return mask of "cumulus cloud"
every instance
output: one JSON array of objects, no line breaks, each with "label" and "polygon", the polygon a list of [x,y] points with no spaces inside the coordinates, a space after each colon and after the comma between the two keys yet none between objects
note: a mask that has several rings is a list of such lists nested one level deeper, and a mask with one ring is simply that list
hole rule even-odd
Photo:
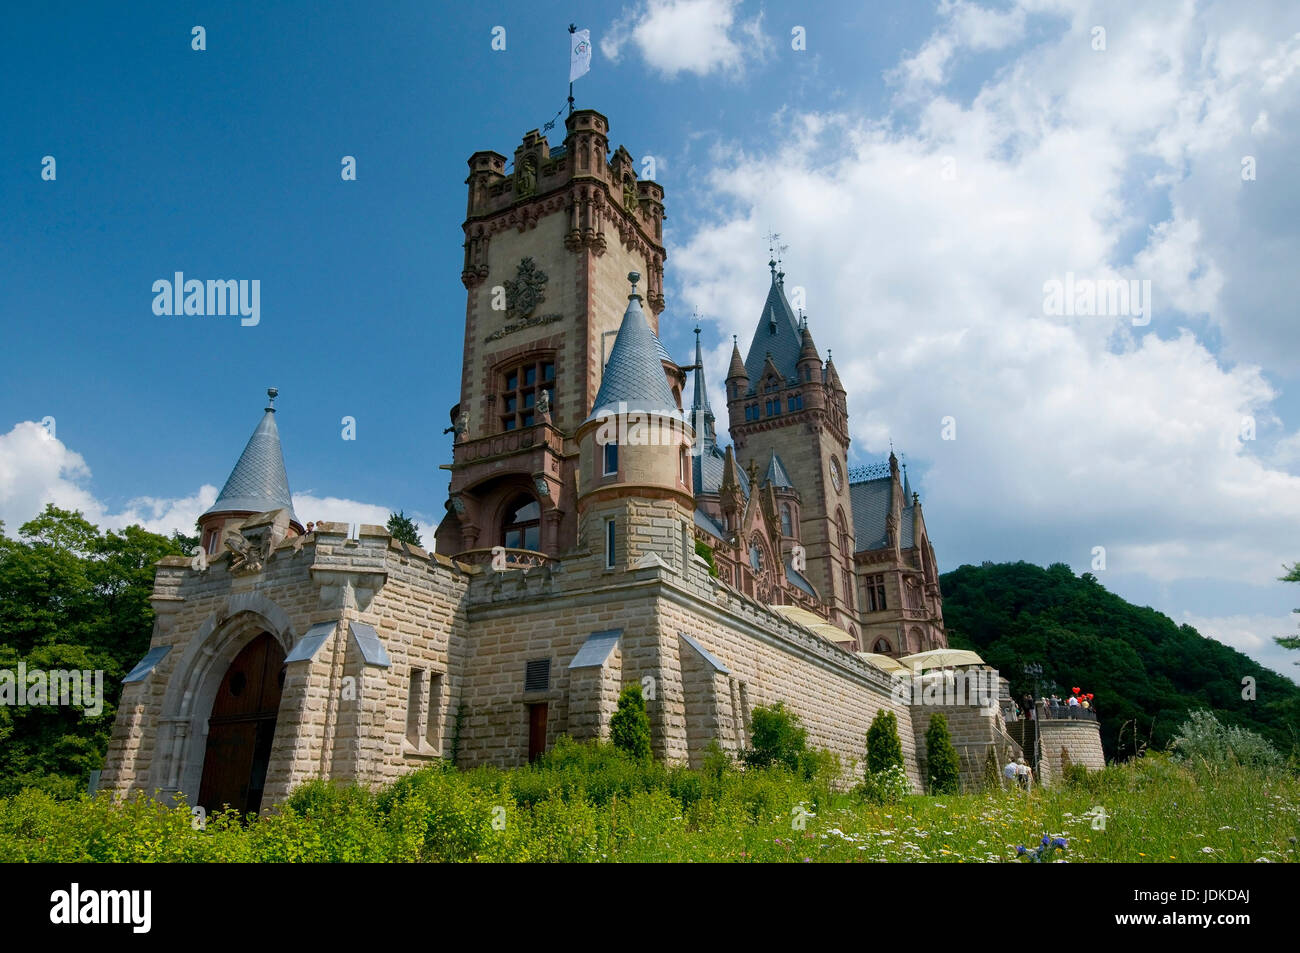
[{"label": "cumulus cloud", "polygon": [[1289,637],[1297,634],[1297,622],[1300,616],[1280,616],[1264,614],[1245,614],[1217,617],[1203,616],[1185,612],[1180,621],[1195,628],[1200,633],[1238,650],[1294,681],[1300,682],[1300,670],[1296,663],[1300,662],[1300,652],[1284,649],[1273,640],[1277,637]]},{"label": "cumulus cloud", "polygon": [[[923,462],[932,533],[976,559],[1013,540],[1011,557],[1063,559],[1083,571],[1095,546],[1104,546],[1109,568],[1163,582],[1216,577],[1270,585],[1300,531],[1300,478],[1241,438],[1246,417],[1278,436],[1277,389],[1267,375],[1300,350],[1300,337],[1279,331],[1280,301],[1271,301],[1262,322],[1276,343],[1253,362],[1227,358],[1235,333],[1231,289],[1251,287],[1267,298],[1286,285],[1270,256],[1226,250],[1223,234],[1270,235],[1272,212],[1241,201],[1242,182],[1221,143],[1257,123],[1263,96],[1273,117],[1289,114],[1300,99],[1289,39],[1277,40],[1276,25],[1220,17],[1235,40],[1211,42],[1194,5],[1104,6],[1110,41],[1105,54],[1090,49],[1091,7],[1038,24],[1040,40],[1018,51],[963,103],[940,91],[918,105],[901,92],[894,114],[875,121],[846,113],[778,114],[770,152],[718,143],[713,174],[691,196],[691,205],[712,210],[671,251],[686,310],[698,308],[747,345],[766,291],[766,271],[755,252],[772,222],[789,242],[787,289],[805,288],[811,331],[824,356],[830,348],[849,395],[855,452],[872,458],[888,451],[889,439]],[[1067,275],[1150,281],[1156,308],[1148,324],[1128,316],[1060,316],[1044,313],[1044,283]],[[954,47],[935,61],[1029,35],[1023,16],[981,21],[973,4],[951,4],[933,41]],[[1297,184],[1273,181],[1270,196],[1296,193]],[[957,440],[942,439],[946,417],[955,419]],[[1026,18],[1054,5],[1021,3]],[[1214,323],[1225,332],[1221,342],[1204,333]],[[713,355],[724,368],[730,342]],[[715,381],[714,407],[726,407]]]},{"label": "cumulus cloud", "polygon": [[739,18],[740,0],[647,0],[642,4],[625,11],[600,41],[602,54],[616,63],[628,46],[634,47],[652,69],[670,78],[684,72],[704,76],[715,72],[734,75],[743,72],[747,64],[764,56],[771,46],[761,28],[762,14],[748,20]]},{"label": "cumulus cloud", "polygon": [[[173,530],[192,535],[197,518],[215,503],[219,488],[206,483],[191,494],[177,498],[142,496],[129,500],[124,507],[116,510],[98,499],[90,488],[92,473],[84,458],[36,422],[18,422],[8,434],[0,435],[0,518],[8,535],[16,535],[20,526],[41,512],[48,502],[64,509],[81,511],[86,518],[103,529],[117,529],[136,524],[152,532],[168,536]],[[294,511],[304,523],[320,521],[385,525],[391,510],[387,506],[309,492],[293,494]],[[417,514],[407,514],[415,521],[423,541],[431,547],[436,526]]]}]

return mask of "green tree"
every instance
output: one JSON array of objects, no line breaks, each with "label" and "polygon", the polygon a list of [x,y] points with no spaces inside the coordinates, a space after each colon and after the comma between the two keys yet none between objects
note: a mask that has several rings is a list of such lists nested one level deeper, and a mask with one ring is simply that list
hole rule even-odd
[{"label": "green tree", "polygon": [[101,767],[121,689],[121,679],[148,649],[154,616],[150,601],[155,563],[164,556],[182,554],[173,540],[134,527],[103,533],[81,515],[50,506],[19,529],[19,538],[0,536],[0,669],[14,670],[23,662],[28,670],[102,672],[103,708],[97,716],[73,706],[0,706],[0,797],[34,785],[60,796],[83,790],[90,770]]},{"label": "green tree", "polygon": [[[1283,637],[1275,637],[1274,641],[1282,647],[1291,650],[1300,649],[1300,636],[1285,636]],[[1300,582],[1300,561],[1287,568],[1287,573],[1279,580],[1290,582]],[[1300,609],[1295,609],[1294,612],[1300,613]],[[1300,666],[1300,660],[1294,663]]]},{"label": "green tree", "polygon": [[929,793],[937,795],[956,794],[959,789],[959,763],[957,754],[951,742],[946,717],[943,713],[936,713],[931,716],[931,720],[926,732],[927,768],[927,777]]},{"label": "green tree", "polygon": [[701,540],[697,540],[695,544],[695,553],[706,561],[711,576],[718,577],[718,571],[715,562],[713,549]]},{"label": "green tree", "polygon": [[422,547],[423,545],[415,523],[402,512],[392,513],[387,522],[387,529],[393,538],[408,544]]},{"label": "green tree", "polygon": [[760,768],[778,765],[798,774],[801,768],[802,756],[806,748],[806,733],[797,714],[786,708],[783,702],[778,702],[769,707],[760,706],[755,708],[751,715],[751,748],[744,753],[743,758],[746,765]]},{"label": "green tree", "polygon": [[650,724],[640,684],[632,683],[623,688],[620,694],[616,710],[610,721],[611,739],[616,748],[624,752],[637,761],[650,761],[652,757]]},{"label": "green tree", "polygon": [[877,774],[893,766],[904,767],[901,743],[898,734],[896,717],[893,711],[882,709],[874,717],[867,734],[867,770],[869,774]]}]

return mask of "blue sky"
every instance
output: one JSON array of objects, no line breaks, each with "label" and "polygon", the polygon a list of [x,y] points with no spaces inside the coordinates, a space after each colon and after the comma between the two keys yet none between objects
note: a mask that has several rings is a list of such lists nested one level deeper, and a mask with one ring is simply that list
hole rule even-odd
[{"label": "blue sky", "polygon": [[[787,286],[803,286],[818,347],[832,349],[849,392],[854,464],[905,450],[942,566],[1018,558],[1090,568],[1094,546],[1107,550],[1101,582],[1295,675],[1269,638],[1295,630],[1296,587],[1275,580],[1300,553],[1300,447],[1295,390],[1300,354],[1289,281],[1298,248],[1295,115],[1300,99],[1300,14],[1292,3],[1075,2],[762,4],[729,0],[643,0],[629,5],[147,4],[10,12],[0,51],[7,94],[0,109],[0,300],[7,346],[0,386],[0,515],[11,533],[47,499],[80,508],[105,525],[189,526],[221,485],[257,421],[268,384],[280,388],[279,421],[300,517],[369,520],[398,507],[436,525],[445,499],[448,409],[457,399],[465,293],[460,281],[465,159],[480,148],[506,153],[565,106],[568,21],[592,30],[596,56],[575,97],[610,117],[613,142],[655,160],[668,203],[665,344],[685,360],[700,311],[717,408],[731,333],[747,341],[766,292],[766,231],[783,233]],[[1152,281],[1151,322],[1045,315],[1043,282],[1065,275]],[[178,271],[190,277],[260,279],[262,319],[153,315],[151,284]],[[357,157],[357,181],[340,179],[342,156]],[[357,441],[339,438],[344,415],[357,419]],[[41,440],[35,423],[53,416],[56,440]],[[194,25],[206,28],[206,51],[190,49]],[[1238,439],[1242,418],[1255,420],[1255,439]],[[54,182],[40,177],[45,155],[57,162]],[[957,440],[939,434],[946,416],[956,420]],[[496,26],[505,28],[506,50],[491,49]],[[793,28],[804,27],[806,49],[792,49]],[[1248,154],[1258,177],[1239,175]]]}]

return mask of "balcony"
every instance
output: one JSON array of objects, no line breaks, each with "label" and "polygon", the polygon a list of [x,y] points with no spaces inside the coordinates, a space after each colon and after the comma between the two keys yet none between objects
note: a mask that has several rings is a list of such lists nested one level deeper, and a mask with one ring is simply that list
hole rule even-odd
[{"label": "balcony", "polygon": [[[507,570],[535,568],[558,563],[557,559],[539,551],[513,548],[503,548]],[[481,548],[464,551],[455,555],[453,559],[471,565],[479,565],[491,570],[494,553],[494,548]]]}]

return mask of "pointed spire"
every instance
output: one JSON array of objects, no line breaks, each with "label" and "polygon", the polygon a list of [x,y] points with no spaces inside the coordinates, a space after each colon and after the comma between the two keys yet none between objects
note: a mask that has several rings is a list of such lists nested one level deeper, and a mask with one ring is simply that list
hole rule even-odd
[{"label": "pointed spire", "polygon": [[783,272],[778,272],[776,258],[769,259],[770,288],[744,364],[749,378],[753,382],[760,379],[765,354],[770,351],[783,380],[796,377],[796,365],[801,347],[801,329],[783,290]]},{"label": "pointed spire", "polygon": [[826,366],[826,383],[837,392],[842,393],[846,392],[841,382],[832,360],[829,349]]},{"label": "pointed spire", "polygon": [[801,334],[801,348],[799,356],[799,363],[801,364],[806,361],[816,361],[820,366],[820,358],[805,318],[802,325]]},{"label": "pointed spire", "polygon": [[267,389],[268,403],[264,410],[264,416],[251,436],[216,501],[202,516],[230,512],[260,513],[279,509],[287,509],[292,523],[298,524],[292,502],[275,415],[274,401],[278,395],[278,390],[272,387]]},{"label": "pointed spire", "polygon": [[727,377],[728,382],[738,379],[743,380],[748,380],[748,376],[746,370],[744,362],[738,348],[738,342],[733,334],[733,350]]},{"label": "pointed spire", "polygon": [[703,440],[706,446],[713,443],[715,439],[715,418],[708,401],[700,335],[702,329],[695,327],[696,345],[694,379],[694,396],[691,412],[691,420],[699,438]]},{"label": "pointed spire", "polygon": [[635,285],[640,278],[639,273],[631,272],[628,276],[632,288],[623,320],[611,350],[589,420],[605,412],[637,411],[676,415],[677,404],[669,387],[664,372],[661,355],[665,353],[645,317]]},{"label": "pointed spire", "polygon": [[905,504],[909,506],[915,494],[911,491],[910,482],[908,478],[905,461],[902,465],[903,481],[903,493]]}]

